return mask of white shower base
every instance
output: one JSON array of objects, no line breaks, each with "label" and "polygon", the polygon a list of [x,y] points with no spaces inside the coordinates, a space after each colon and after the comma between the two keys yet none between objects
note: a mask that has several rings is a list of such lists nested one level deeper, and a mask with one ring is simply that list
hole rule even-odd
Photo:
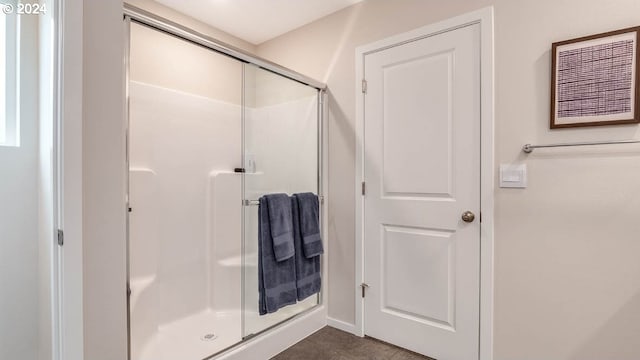
[{"label": "white shower base", "polygon": [[[174,360],[178,359],[191,360],[198,360],[203,359],[230,347],[242,341],[241,314],[239,310],[224,312],[214,312],[210,310],[206,310],[176,321],[159,326],[157,332],[144,344],[140,348],[138,358],[132,360]],[[315,295],[295,306],[289,306],[281,309],[275,313],[260,317],[256,312],[246,312],[247,334],[254,334],[280,323],[316,305]],[[216,337],[212,340],[203,339],[206,334],[215,334]]]},{"label": "white shower base", "polygon": [[300,313],[312,308],[318,304],[317,300],[317,296],[314,295],[294,305],[287,306],[278,310],[277,312],[262,316],[261,316],[255,311],[245,311],[245,333],[250,335],[259,333],[286,320],[287,320]]},{"label": "white shower base", "polygon": [[[174,360],[179,359],[192,360],[201,360],[233,345],[241,340],[241,319],[240,311],[221,312],[217,313],[207,310],[182,319],[160,326],[155,334],[142,346],[138,360]],[[213,333],[216,337],[212,340],[203,340],[204,336]]]}]

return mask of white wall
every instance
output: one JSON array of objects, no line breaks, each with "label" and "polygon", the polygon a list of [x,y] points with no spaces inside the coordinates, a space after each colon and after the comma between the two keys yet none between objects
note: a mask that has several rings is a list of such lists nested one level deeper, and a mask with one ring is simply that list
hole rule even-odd
[{"label": "white wall", "polygon": [[60,253],[59,260],[61,284],[59,286],[60,295],[65,299],[60,304],[60,339],[58,351],[65,360],[84,360],[83,253],[83,176],[82,172],[83,150],[83,101],[83,19],[84,7],[83,0],[65,0],[65,6],[59,13],[67,21],[58,22],[60,28],[58,38],[64,45],[59,54],[61,59],[59,64],[61,87],[59,103],[60,145],[59,151],[60,169],[59,188],[61,192],[59,197],[60,205],[58,224],[64,230],[65,242],[64,246],[58,249]]},{"label": "white wall", "polygon": [[117,0],[105,1],[85,0],[83,11],[83,142],[82,148],[83,162],[83,294],[84,358],[94,360],[127,359],[126,307],[125,184],[125,145],[123,113],[124,86],[122,2]]},{"label": "white wall", "polygon": [[355,47],[489,5],[495,5],[496,90],[496,163],[525,162],[529,167],[529,188],[524,190],[496,189],[495,274],[495,359],[635,359],[640,351],[640,310],[640,264],[638,260],[640,224],[634,218],[640,203],[640,161],[639,146],[629,145],[600,148],[538,151],[526,158],[519,150],[524,143],[585,140],[608,140],[640,137],[637,125],[630,126],[550,131],[548,125],[550,62],[550,47],[552,42],[640,24],[640,3],[635,0],[608,2],[592,0],[537,1],[511,0],[458,0],[445,2],[432,0],[368,0],[260,45],[257,54],[329,84],[329,105],[329,205],[329,316],[347,323],[354,323],[354,251],[355,83]]},{"label": "white wall", "polygon": [[21,41],[19,53],[20,68],[18,74],[19,90],[19,118],[21,130],[20,147],[8,147],[0,146],[0,290],[0,359],[17,359],[34,360],[38,358],[39,330],[39,311],[38,216],[38,30],[38,19],[34,17],[22,17],[21,22]]}]

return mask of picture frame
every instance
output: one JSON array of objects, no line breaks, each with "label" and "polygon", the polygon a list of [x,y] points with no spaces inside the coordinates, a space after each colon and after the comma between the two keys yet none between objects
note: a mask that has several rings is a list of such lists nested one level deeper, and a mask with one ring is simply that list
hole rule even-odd
[{"label": "picture frame", "polygon": [[640,26],[552,43],[552,62],[550,128],[555,129],[640,123],[640,70],[638,58],[640,57],[638,42],[640,38]]}]

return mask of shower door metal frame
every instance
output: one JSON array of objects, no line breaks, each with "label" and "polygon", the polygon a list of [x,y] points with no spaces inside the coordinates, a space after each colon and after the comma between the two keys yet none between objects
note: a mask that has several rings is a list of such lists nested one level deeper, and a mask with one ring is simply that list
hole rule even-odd
[{"label": "shower door metal frame", "polygon": [[[132,360],[131,355],[130,262],[130,248],[129,235],[130,225],[129,216],[130,206],[129,202],[130,134],[130,58],[131,22],[136,23],[200,46],[235,59],[245,64],[252,64],[260,68],[313,88],[317,89],[317,195],[324,201],[319,202],[320,229],[322,238],[325,239],[325,218],[326,204],[324,170],[324,161],[325,121],[327,102],[327,88],[325,84],[314,79],[225,43],[144,10],[129,4],[125,3],[123,16],[124,32],[124,83],[125,146],[126,182],[125,188],[126,206],[124,210],[126,214],[126,284],[127,298],[126,302],[127,310],[127,345],[128,359]],[[221,354],[245,344],[248,340],[301,317],[313,311],[323,305],[324,293],[326,286],[324,281],[321,290],[317,295],[317,304],[257,333],[244,336],[244,302],[242,306],[242,340],[207,357],[203,360],[213,359]],[[245,119],[244,84],[245,66],[243,66],[242,77],[243,86],[242,115],[242,166],[245,167],[244,144]],[[242,249],[243,253],[242,260],[242,278],[244,283],[244,208],[243,210]],[[324,256],[321,263],[321,275],[325,275],[325,260]],[[242,179],[244,197],[244,173]]]},{"label": "shower door metal frame", "polygon": [[130,206],[130,117],[130,60],[131,26],[131,17],[124,16],[124,72],[124,93],[125,97],[124,106],[125,136],[125,164],[126,168],[125,189],[125,206],[126,248],[126,305],[127,311],[126,315],[127,331],[127,359],[131,360],[131,310],[130,301],[131,295],[130,272],[130,216],[129,212]]},{"label": "shower door metal frame", "polygon": [[[252,64],[285,77],[315,88],[323,92],[326,88],[326,84],[265,59],[261,58],[241,49],[218,40],[174,22],[132,5],[124,3],[124,17],[128,18],[132,21],[155,29],[209,49],[236,59],[243,62]],[[129,36],[128,32],[125,36]]]}]

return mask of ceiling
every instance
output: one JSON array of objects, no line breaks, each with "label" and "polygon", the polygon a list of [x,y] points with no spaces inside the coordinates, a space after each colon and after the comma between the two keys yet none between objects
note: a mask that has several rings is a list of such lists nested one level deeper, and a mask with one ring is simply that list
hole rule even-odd
[{"label": "ceiling", "polygon": [[155,0],[160,3],[251,43],[257,45],[344,8],[352,5],[363,0]]}]

